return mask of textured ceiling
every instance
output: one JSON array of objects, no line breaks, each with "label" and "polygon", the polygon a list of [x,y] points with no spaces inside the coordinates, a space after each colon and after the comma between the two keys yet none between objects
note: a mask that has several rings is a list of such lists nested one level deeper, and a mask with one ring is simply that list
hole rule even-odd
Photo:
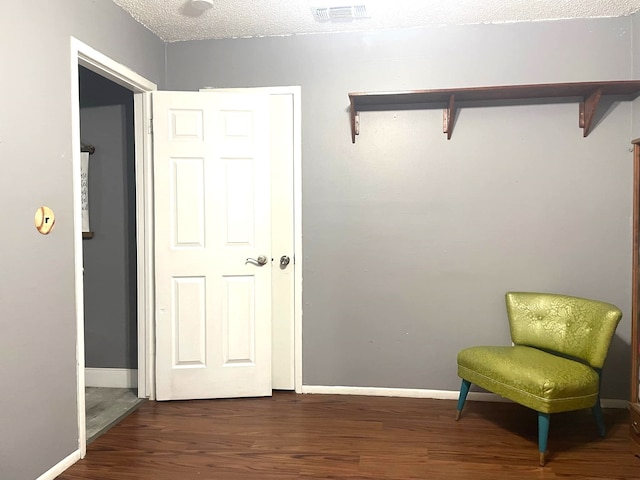
[{"label": "textured ceiling", "polygon": [[[268,36],[362,30],[373,30],[434,25],[452,25],[513,22],[575,18],[612,17],[629,15],[640,10],[640,0],[295,0],[214,0],[214,8],[201,12],[192,7],[189,0],[112,0],[166,42],[207,39]],[[328,7],[365,4],[370,18],[344,23],[319,23],[315,21],[311,12],[311,7]]]}]

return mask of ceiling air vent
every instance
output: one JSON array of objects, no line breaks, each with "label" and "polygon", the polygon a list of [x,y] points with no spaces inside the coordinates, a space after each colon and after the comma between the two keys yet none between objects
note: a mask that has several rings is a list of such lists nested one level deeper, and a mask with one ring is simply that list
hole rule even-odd
[{"label": "ceiling air vent", "polygon": [[312,7],[313,16],[316,21],[324,23],[327,22],[332,22],[339,23],[368,18],[366,7],[365,5],[354,5],[350,6],[320,7]]}]

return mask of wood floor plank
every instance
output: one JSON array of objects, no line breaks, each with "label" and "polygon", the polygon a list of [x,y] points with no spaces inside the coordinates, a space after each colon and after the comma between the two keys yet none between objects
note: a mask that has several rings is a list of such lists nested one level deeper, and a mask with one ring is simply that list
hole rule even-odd
[{"label": "wood floor plank", "polygon": [[521,406],[509,403],[467,402],[462,419],[455,423],[455,402],[446,400],[320,395],[300,395],[277,391],[271,398],[167,402],[148,402],[88,447],[87,457],[59,476],[57,480],[107,480],[310,479],[421,479],[528,480],[615,480],[640,479],[640,460],[632,454],[628,437],[628,413],[621,409],[604,411],[608,433],[605,439],[598,437],[589,411],[552,415],[549,443],[549,463],[543,468],[537,466],[537,414]]}]

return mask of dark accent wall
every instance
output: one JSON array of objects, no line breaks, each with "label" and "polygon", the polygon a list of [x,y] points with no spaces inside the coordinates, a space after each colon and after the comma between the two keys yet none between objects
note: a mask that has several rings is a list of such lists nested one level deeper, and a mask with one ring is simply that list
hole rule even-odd
[{"label": "dark accent wall", "polygon": [[85,336],[85,366],[90,367],[113,368],[137,368],[136,248],[135,189],[135,161],[133,93],[126,89],[82,67],[79,74],[81,135],[82,143],[94,146],[96,152],[89,157],[89,219],[94,238],[83,240]]},{"label": "dark accent wall", "polygon": [[630,353],[631,190],[631,103],[605,101],[592,133],[585,139],[578,125],[578,103],[532,102],[528,105],[488,104],[459,109],[451,141],[442,132],[442,110],[394,110],[362,113],[356,145],[351,144],[347,92],[357,92],[579,81],[632,79],[632,18],[626,18],[424,28],[393,31],[186,42],[167,44],[167,88],[192,91],[202,87],[302,85],[302,170],[303,286],[303,384],[457,390],[456,353],[466,345],[510,343],[503,296],[507,290],[550,291],[599,299],[617,304],[624,312],[604,371],[604,398],[628,398]]}]

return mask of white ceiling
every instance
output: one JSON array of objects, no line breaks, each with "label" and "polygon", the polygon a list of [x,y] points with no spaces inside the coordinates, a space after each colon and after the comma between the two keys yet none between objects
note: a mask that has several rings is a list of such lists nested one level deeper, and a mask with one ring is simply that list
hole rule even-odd
[{"label": "white ceiling", "polygon": [[[269,36],[362,30],[373,30],[414,27],[432,25],[453,25],[514,22],[576,18],[615,17],[629,15],[640,10],[640,0],[214,0],[214,7],[202,13],[194,9],[189,0],[112,0],[166,42],[208,39]],[[312,7],[328,7],[365,4],[370,18],[346,23],[319,23],[314,20],[311,11]]]}]

